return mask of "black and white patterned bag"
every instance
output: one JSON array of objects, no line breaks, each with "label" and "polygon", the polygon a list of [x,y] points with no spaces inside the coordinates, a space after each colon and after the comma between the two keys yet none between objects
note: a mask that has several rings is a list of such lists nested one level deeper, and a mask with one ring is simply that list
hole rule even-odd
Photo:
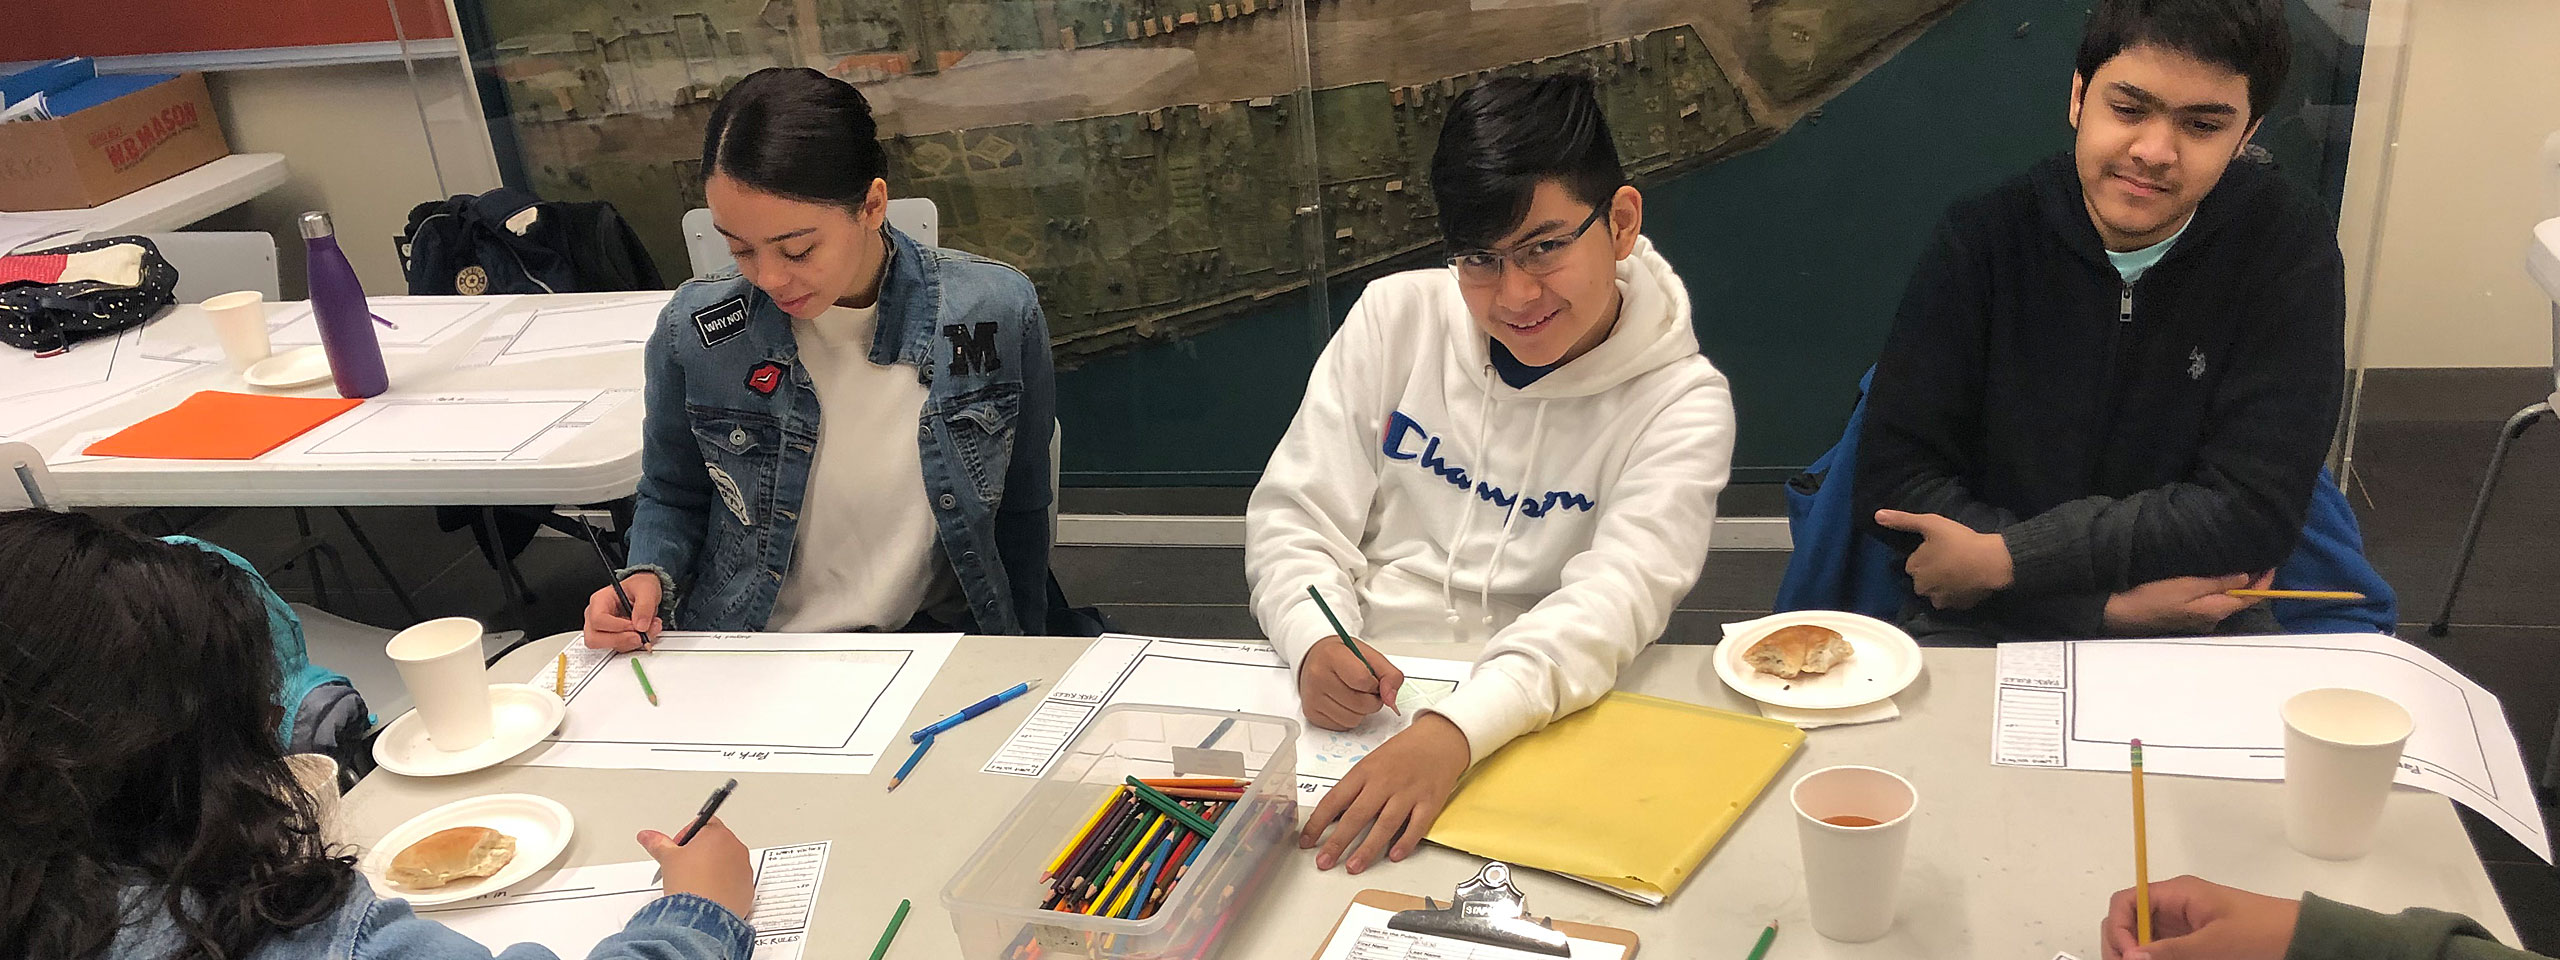
[{"label": "black and white patterned bag", "polygon": [[0,257],[0,343],[45,354],[58,353],[83,340],[115,334],[145,322],[173,303],[178,274],[150,241],[137,235],[92,240],[43,250]]}]

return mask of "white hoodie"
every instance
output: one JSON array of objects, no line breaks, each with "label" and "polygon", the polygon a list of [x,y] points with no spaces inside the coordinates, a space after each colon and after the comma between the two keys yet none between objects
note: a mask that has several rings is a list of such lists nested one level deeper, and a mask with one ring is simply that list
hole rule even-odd
[{"label": "white hoodie", "polygon": [[1621,313],[1607,341],[1520,390],[1501,382],[1491,365],[1489,339],[1472,320],[1451,270],[1398,273],[1369,284],[1314,368],[1304,400],[1248,502],[1246,563],[1255,615],[1262,629],[1293,665],[1333,631],[1306,591],[1323,590],[1347,629],[1367,640],[1488,642],[1468,683],[1433,708],[1467,733],[1474,763],[1514,738],[1589,705],[1614,686],[1618,670],[1664,631],[1675,604],[1694,584],[1707,554],[1717,498],[1728,479],[1735,422],[1726,380],[1698,351],[1685,286],[1641,237],[1617,268]]}]

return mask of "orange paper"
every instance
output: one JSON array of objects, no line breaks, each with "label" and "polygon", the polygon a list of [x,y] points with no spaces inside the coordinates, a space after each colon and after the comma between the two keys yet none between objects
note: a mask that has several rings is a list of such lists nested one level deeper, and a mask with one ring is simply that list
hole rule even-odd
[{"label": "orange paper", "polygon": [[170,410],[146,419],[89,446],[84,453],[95,456],[164,459],[252,460],[361,404],[359,399],[284,397],[201,390]]}]

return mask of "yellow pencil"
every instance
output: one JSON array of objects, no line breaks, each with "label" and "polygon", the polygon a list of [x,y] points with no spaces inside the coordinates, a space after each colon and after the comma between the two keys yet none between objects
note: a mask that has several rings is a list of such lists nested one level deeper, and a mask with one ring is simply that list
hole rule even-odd
[{"label": "yellow pencil", "polygon": [[1065,860],[1092,830],[1106,812],[1119,802],[1126,787],[1116,787],[1105,795],[1102,801],[1082,823],[1081,827],[1069,835],[1065,843],[1044,869],[1043,880],[1052,877],[1064,864]]},{"label": "yellow pencil", "polygon": [[1156,836],[1171,819],[1160,815],[1144,834],[1139,841],[1116,867],[1106,883],[1096,894],[1093,900],[1083,912],[1089,915],[1100,915],[1101,911],[1121,889],[1120,884],[1129,877],[1135,863],[1142,858],[1142,852],[1148,849]]},{"label": "yellow pencil", "polygon": [[2366,595],[2358,592],[2348,591],[2245,589],[2224,590],[2224,595],[2237,598],[2316,600],[2336,600],[2353,601],[2366,599]]},{"label": "yellow pencil", "polygon": [[565,677],[567,666],[567,659],[565,651],[558,656],[555,677],[555,693],[565,700]]},{"label": "yellow pencil", "polygon": [[2152,942],[2152,921],[2148,882],[2146,820],[2143,781],[2144,772],[2141,743],[2138,738],[2131,741],[2130,767],[2132,790],[2136,880],[2135,887],[2137,944],[2147,945]]}]

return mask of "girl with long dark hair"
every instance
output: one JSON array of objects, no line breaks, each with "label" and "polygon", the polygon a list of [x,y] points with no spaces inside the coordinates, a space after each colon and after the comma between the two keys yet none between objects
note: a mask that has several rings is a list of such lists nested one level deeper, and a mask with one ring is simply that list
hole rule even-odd
[{"label": "girl with long dark hair", "polygon": [[[282,960],[356,958],[488,959],[490,951],[440,924],[413,916],[405,901],[377,899],[347,851],[324,843],[313,797],[289,771],[276,740],[278,678],[264,607],[245,574],[214,552],[139,536],[80,515],[28,510],[0,513],[0,799],[0,957],[52,960]],[[742,919],[752,903],[752,869],[741,841],[715,820],[683,848],[651,830],[639,842],[663,864],[666,895],[643,908],[591,956],[681,960],[746,959],[753,933]],[[515,960],[552,957],[540,946],[518,945],[502,955]]]}]

